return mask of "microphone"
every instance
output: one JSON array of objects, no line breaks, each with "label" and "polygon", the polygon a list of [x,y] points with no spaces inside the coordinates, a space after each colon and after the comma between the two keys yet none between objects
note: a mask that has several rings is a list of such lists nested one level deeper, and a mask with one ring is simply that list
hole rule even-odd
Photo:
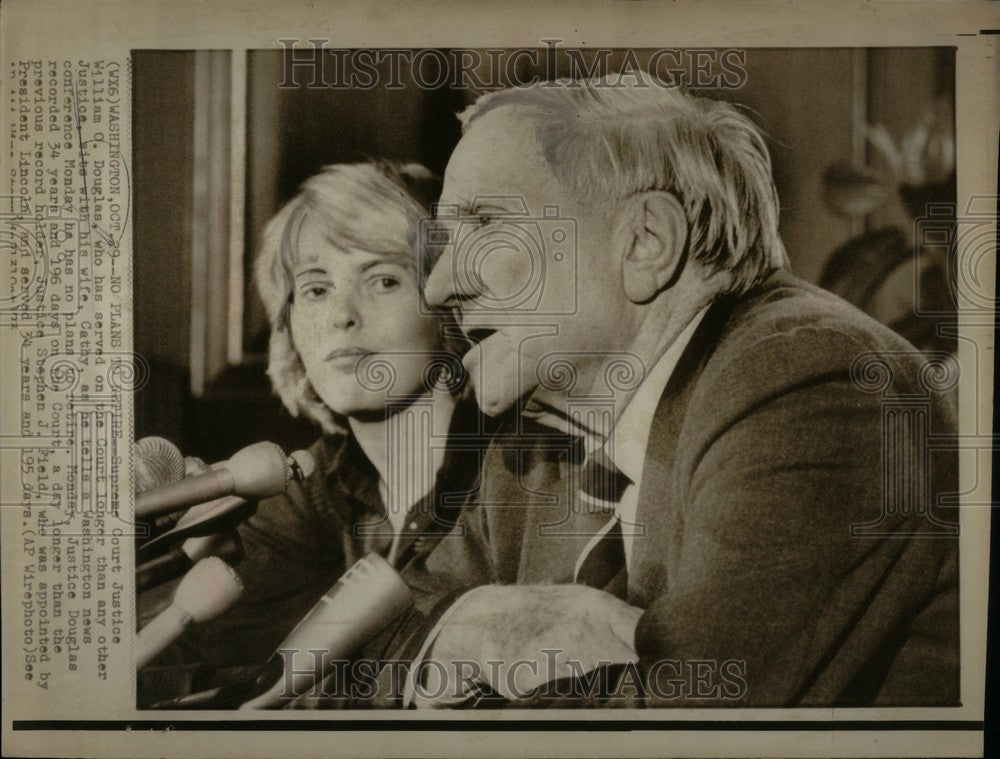
[{"label": "microphone", "polygon": [[[236,496],[227,496],[216,500],[194,506],[178,518],[170,531],[143,545],[139,550],[142,558],[154,555],[166,545],[172,544],[183,538],[189,538],[195,536],[206,536],[234,528],[243,521],[253,515],[257,507],[257,501],[248,501]],[[299,465],[296,479],[305,479],[313,473],[315,466],[315,459],[306,451],[296,451],[291,455]]]},{"label": "microphone", "polygon": [[135,465],[134,469],[136,494],[141,493],[181,479],[185,473],[185,461],[179,449],[167,440],[161,437],[152,436],[143,438],[135,442]]},{"label": "microphone", "polygon": [[[184,514],[175,512],[158,517],[147,523],[149,528],[148,534],[140,536],[150,540],[172,529]],[[183,457],[184,469],[184,476],[189,476],[202,473],[210,470],[210,467],[197,457]]]},{"label": "microphone", "polygon": [[184,633],[190,624],[209,620],[221,614],[235,604],[242,594],[243,585],[235,571],[219,557],[210,557],[200,560],[178,585],[170,606],[157,616],[138,633],[137,669],[141,669]]},{"label": "microphone", "polygon": [[[166,526],[167,531],[142,544],[137,550],[136,558],[137,562],[146,562],[168,550],[173,545],[182,540],[194,537],[204,537],[234,529],[242,522],[254,514],[257,507],[257,501],[247,501],[236,496],[228,496],[195,506],[177,518],[165,517],[173,522]],[[291,455],[297,460],[302,479],[311,476],[315,466],[314,458],[306,451],[297,451]]]},{"label": "microphone", "polygon": [[141,564],[136,571],[136,592],[140,593],[179,577],[189,570],[199,561],[210,556],[216,556],[231,566],[238,564],[243,558],[244,554],[242,542],[235,530],[206,536],[189,538],[182,545],[173,547],[165,554]]},{"label": "microphone", "polygon": [[189,509],[165,532],[144,543],[137,548],[136,558],[137,562],[145,562],[167,551],[170,547],[183,540],[194,537],[203,537],[233,529],[241,522],[253,515],[257,508],[257,501],[247,501],[236,496],[227,496]]},{"label": "microphone", "polygon": [[252,499],[258,499],[281,493],[291,479],[304,479],[303,467],[308,463],[311,469],[311,457],[307,452],[297,451],[289,457],[274,443],[260,442],[240,450],[227,461],[214,466],[209,470],[138,494],[136,498],[135,513],[137,519],[146,519],[186,508],[193,505],[231,495]]},{"label": "microphone", "polygon": [[[409,588],[389,563],[377,553],[369,553],[353,565],[299,623],[270,657],[256,685],[267,690],[242,705],[241,709],[274,708],[283,706],[282,695],[289,692],[300,695],[324,678],[337,663],[350,657],[412,605],[413,599]],[[323,650],[318,658],[312,654],[313,650]],[[293,654],[283,656],[282,650]]]},{"label": "microphone", "polygon": [[[177,447],[162,437],[145,437],[135,442],[134,490],[136,494],[156,488],[182,478],[186,472],[186,461]],[[137,524],[136,539],[148,539],[170,528],[173,524],[168,516],[154,521]]]},{"label": "microphone", "polygon": [[188,456],[184,458],[185,476],[188,476],[205,472],[211,468],[200,458],[192,456]]}]

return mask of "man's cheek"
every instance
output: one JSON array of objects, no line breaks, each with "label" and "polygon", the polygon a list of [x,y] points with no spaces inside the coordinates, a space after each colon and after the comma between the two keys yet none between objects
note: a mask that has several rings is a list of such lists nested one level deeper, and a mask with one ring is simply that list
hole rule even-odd
[{"label": "man's cheek", "polygon": [[508,312],[512,310],[522,310],[533,292],[538,289],[541,267],[538,253],[505,239],[492,239],[477,255],[467,257],[468,274],[472,282],[481,282],[481,289],[489,293],[490,307]]}]

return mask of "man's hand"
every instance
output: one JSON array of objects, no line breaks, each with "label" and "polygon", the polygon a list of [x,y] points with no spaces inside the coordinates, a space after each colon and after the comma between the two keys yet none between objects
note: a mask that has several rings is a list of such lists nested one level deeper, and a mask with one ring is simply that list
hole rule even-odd
[{"label": "man's hand", "polygon": [[423,706],[448,706],[463,692],[463,683],[486,683],[507,699],[519,700],[547,681],[587,673],[600,665],[637,661],[634,645],[634,632],[643,610],[629,605],[610,594],[584,585],[518,586],[490,585],[476,588],[461,599],[458,606],[447,617],[429,652],[434,665],[421,667],[424,680],[416,695],[416,704]]}]

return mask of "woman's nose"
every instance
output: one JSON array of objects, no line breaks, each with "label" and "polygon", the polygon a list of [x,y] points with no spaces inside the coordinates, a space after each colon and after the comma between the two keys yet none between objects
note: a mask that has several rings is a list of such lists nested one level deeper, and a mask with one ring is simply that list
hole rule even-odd
[{"label": "woman's nose", "polygon": [[334,327],[341,329],[349,329],[358,327],[361,321],[359,311],[354,297],[347,293],[335,293],[331,299],[330,306],[329,317]]}]

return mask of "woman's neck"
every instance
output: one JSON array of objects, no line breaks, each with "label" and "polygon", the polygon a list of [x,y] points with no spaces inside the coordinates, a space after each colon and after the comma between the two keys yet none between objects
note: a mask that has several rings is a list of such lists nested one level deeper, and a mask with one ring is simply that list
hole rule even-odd
[{"label": "woman's neck", "polygon": [[349,418],[349,426],[359,445],[378,473],[380,489],[390,520],[397,529],[412,506],[430,491],[443,461],[455,399],[445,390],[435,390],[421,396],[405,407],[376,419]]}]

